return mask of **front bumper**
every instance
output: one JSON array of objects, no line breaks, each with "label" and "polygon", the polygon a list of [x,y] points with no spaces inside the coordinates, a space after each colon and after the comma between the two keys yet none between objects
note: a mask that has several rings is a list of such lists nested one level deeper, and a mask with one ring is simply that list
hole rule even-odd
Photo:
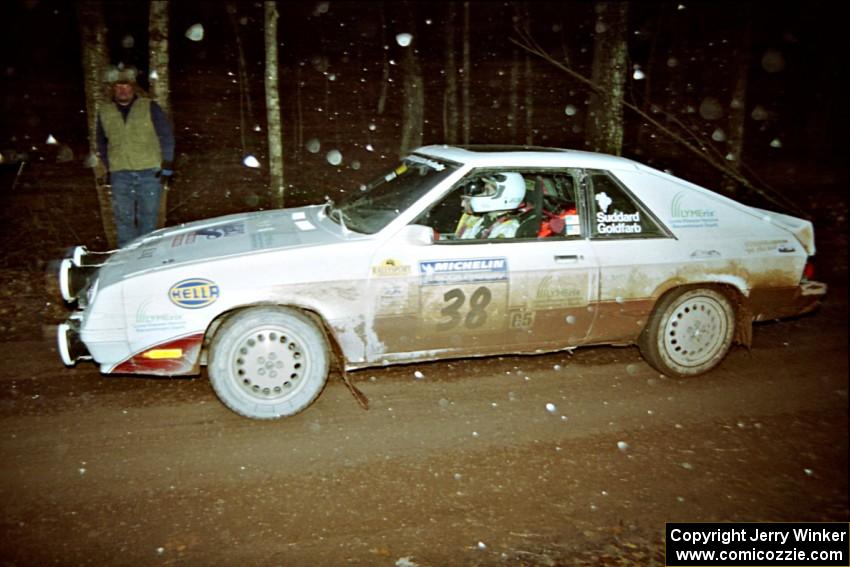
[{"label": "front bumper", "polygon": [[63,299],[69,303],[77,303],[78,310],[67,321],[57,326],[57,346],[61,359],[65,365],[72,366],[79,360],[89,360],[94,359],[80,336],[80,327],[82,314],[87,305],[87,293],[90,287],[96,279],[98,269],[109,257],[112,253],[96,253],[90,252],[83,246],[77,246],[69,251],[59,265],[58,274],[58,284]]},{"label": "front bumper", "polygon": [[79,322],[75,319],[70,319],[65,322],[57,326],[57,347],[61,358],[64,364],[68,366],[74,366],[78,360],[91,360],[92,357],[87,348],[80,338],[79,327]]},{"label": "front bumper", "polygon": [[63,298],[66,302],[71,303],[80,300],[100,266],[112,255],[108,252],[104,253],[90,252],[83,246],[78,246],[71,250],[70,255],[62,260],[59,266],[59,287]]}]

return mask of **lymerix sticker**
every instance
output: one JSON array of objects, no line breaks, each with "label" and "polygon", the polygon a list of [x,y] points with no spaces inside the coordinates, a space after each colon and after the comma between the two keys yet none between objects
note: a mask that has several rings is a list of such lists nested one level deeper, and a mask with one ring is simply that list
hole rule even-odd
[{"label": "lymerix sticker", "polygon": [[424,261],[419,263],[419,269],[422,285],[435,285],[453,283],[469,283],[503,281],[508,280],[508,263],[506,258],[495,257],[490,258],[439,260]]},{"label": "lymerix sticker", "polygon": [[170,313],[163,311],[151,309],[151,300],[147,300],[139,305],[135,313],[134,328],[136,332],[147,332],[171,330],[178,330],[184,328],[186,323],[182,315],[178,313]]},{"label": "lymerix sticker", "polygon": [[719,226],[719,220],[715,211],[711,209],[699,207],[695,207],[691,204],[687,202],[687,192],[683,191],[676,194],[671,203],[671,226],[675,228],[702,228],[715,227]]}]

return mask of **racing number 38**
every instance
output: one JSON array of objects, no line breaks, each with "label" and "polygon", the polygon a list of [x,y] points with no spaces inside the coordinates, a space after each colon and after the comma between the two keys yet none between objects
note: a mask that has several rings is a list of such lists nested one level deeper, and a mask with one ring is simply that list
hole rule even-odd
[{"label": "racing number 38", "polygon": [[445,305],[440,312],[444,319],[437,324],[437,331],[445,331],[453,329],[462,323],[466,329],[476,329],[482,327],[487,321],[488,314],[486,310],[492,299],[492,293],[489,288],[482,286],[473,291],[467,304],[467,296],[461,288],[455,288],[444,293],[443,298]]}]

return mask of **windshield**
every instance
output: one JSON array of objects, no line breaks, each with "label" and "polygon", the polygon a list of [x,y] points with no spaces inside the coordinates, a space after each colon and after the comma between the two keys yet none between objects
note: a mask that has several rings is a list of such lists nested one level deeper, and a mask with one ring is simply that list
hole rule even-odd
[{"label": "windshield", "polygon": [[349,230],[362,233],[371,234],[378,232],[440,182],[456,170],[457,166],[435,159],[413,155],[405,158],[397,167],[360,188],[357,192],[336,205],[329,203],[326,210],[329,217]]}]

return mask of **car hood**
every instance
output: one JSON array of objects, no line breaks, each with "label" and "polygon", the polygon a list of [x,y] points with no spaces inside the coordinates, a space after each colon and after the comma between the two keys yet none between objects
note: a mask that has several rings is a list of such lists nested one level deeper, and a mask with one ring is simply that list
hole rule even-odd
[{"label": "car hood", "polygon": [[321,245],[337,242],[351,236],[344,234],[340,226],[326,217],[323,212],[324,206],[315,206],[238,214],[198,221],[156,231],[134,241],[111,256],[101,270],[101,275],[114,280],[165,267],[171,267],[263,251]]}]

